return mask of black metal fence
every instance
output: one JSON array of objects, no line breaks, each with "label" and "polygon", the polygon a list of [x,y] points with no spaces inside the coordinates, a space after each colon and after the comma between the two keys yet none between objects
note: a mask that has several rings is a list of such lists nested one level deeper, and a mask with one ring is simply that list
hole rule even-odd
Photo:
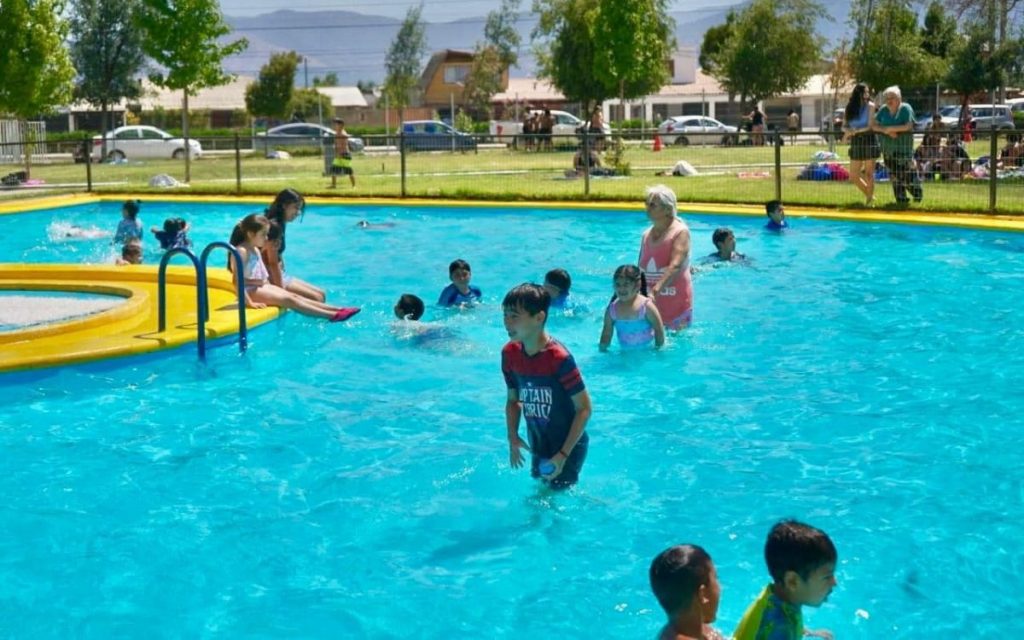
[{"label": "black metal fence", "polygon": [[[436,197],[509,199],[638,200],[646,186],[660,181],[674,187],[681,201],[723,203],[760,203],[773,198],[800,205],[854,209],[866,206],[868,183],[874,183],[874,207],[897,207],[890,168],[880,159],[870,174],[851,175],[851,170],[869,168],[850,164],[849,146],[832,133],[806,132],[793,135],[771,131],[759,137],[745,132],[693,131],[662,134],[648,129],[609,136],[589,134],[555,136],[410,134],[368,137],[352,144],[360,147],[351,160],[355,185],[346,173],[332,177],[332,140],[315,138],[287,140],[237,135],[198,139],[200,146],[186,164],[182,142],[160,141],[149,148],[113,145],[105,149],[92,139],[39,143],[28,158],[22,145],[0,143],[0,199],[56,192],[125,192],[168,191],[207,194],[269,194],[289,186],[308,194],[338,194],[368,197]],[[915,133],[915,158],[907,177],[923,187],[923,200],[910,206],[917,209],[1017,214],[1024,210],[1024,147],[1015,131],[964,132],[953,130],[932,136]]]}]

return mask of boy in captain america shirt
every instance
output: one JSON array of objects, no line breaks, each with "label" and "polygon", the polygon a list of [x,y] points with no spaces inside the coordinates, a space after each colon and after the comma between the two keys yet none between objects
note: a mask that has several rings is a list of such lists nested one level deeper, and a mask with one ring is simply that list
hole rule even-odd
[{"label": "boy in captain america shirt", "polygon": [[[550,295],[541,285],[524,283],[510,290],[502,302],[505,327],[511,339],[502,350],[502,370],[507,387],[506,422],[511,467],[516,468],[523,466],[522,448],[531,452],[531,476],[540,478],[552,488],[563,489],[576,483],[587,454],[589,438],[585,428],[591,414],[591,402],[580,372],[570,352],[546,332],[545,326],[550,305]],[[525,417],[527,428],[527,443],[520,438],[518,430],[521,417]],[[549,460],[553,468],[542,474],[541,459]]]}]

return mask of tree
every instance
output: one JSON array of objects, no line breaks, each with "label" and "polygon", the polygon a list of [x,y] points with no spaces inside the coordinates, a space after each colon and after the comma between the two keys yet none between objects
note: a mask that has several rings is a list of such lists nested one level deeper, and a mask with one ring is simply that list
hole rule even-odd
[{"label": "tree", "polygon": [[251,115],[272,118],[283,118],[287,115],[294,88],[296,71],[301,58],[295,51],[284,53],[272,53],[268,63],[261,67],[258,79],[247,86],[245,94],[246,108]]},{"label": "tree", "polygon": [[316,87],[320,86],[331,87],[339,86],[340,83],[336,72],[332,71],[325,74],[323,78],[315,76],[313,80],[313,86]]},{"label": "tree", "polygon": [[333,115],[333,106],[329,97],[320,93],[314,88],[307,89],[296,89],[293,93],[291,100],[287,105],[286,115],[290,115],[291,118],[306,122],[315,120],[322,123],[321,118],[326,115],[329,120]]},{"label": "tree", "polygon": [[815,31],[816,21],[824,15],[823,8],[813,0],[755,0],[739,12],[720,49],[711,56],[711,73],[729,93],[730,97],[739,96],[742,105],[749,99],[754,103],[783,93],[796,91],[802,88],[814,73],[821,57],[823,40]]},{"label": "tree", "polygon": [[465,95],[468,102],[475,110],[490,117],[491,107],[491,98],[502,89],[502,76],[506,69],[515,65],[518,61],[520,38],[515,25],[521,0],[503,0],[500,8],[487,14],[484,32],[485,40],[476,44],[471,68],[466,80]]},{"label": "tree", "polygon": [[666,3],[661,0],[535,0],[534,9],[539,16],[538,24],[533,33],[534,40],[539,42],[536,53],[541,77],[549,79],[569,100],[581,103],[586,114],[597,104],[615,95],[624,100],[641,96],[659,89],[667,74],[667,61],[674,43],[671,36],[672,24],[665,10]]},{"label": "tree", "polygon": [[922,48],[929,54],[943,60],[949,58],[957,38],[957,23],[954,17],[947,14],[942,4],[936,0],[932,0],[925,14],[922,32]]},{"label": "tree", "polygon": [[638,98],[657,92],[668,78],[668,62],[675,48],[674,21],[668,16],[668,0],[601,0],[599,4],[600,9],[594,31],[597,43],[606,43],[596,49],[597,76],[607,88],[613,89],[623,105],[626,99]]},{"label": "tree", "polygon": [[855,0],[850,16],[850,22],[856,31],[851,53],[851,67],[856,78],[876,91],[899,83],[905,87],[919,87],[931,85],[941,77],[942,61],[928,52],[924,46],[922,32],[918,30],[917,16],[905,0]]},{"label": "tree", "polygon": [[356,85],[360,92],[364,94],[372,94],[378,87],[377,81],[369,80],[358,80]]},{"label": "tree", "polygon": [[[124,99],[137,99],[141,94],[141,86],[138,77],[145,61],[140,33],[135,27],[134,18],[139,6],[137,0],[77,0],[70,21],[71,57],[78,74],[74,96],[101,109],[101,128],[104,133],[110,129],[108,106]],[[101,154],[106,157],[107,138],[103,135]]]},{"label": "tree", "polygon": [[710,28],[705,32],[698,58],[698,64],[707,74],[712,74],[714,70],[714,59],[723,48],[734,26],[736,19],[736,12],[730,9],[726,16],[725,23]]},{"label": "tree", "polygon": [[950,67],[945,79],[947,85],[961,96],[961,124],[966,117],[968,103],[972,94],[994,90],[1006,83],[1007,69],[1012,66],[1017,55],[1016,48],[1010,44],[991,50],[991,33],[985,24],[969,24],[962,35],[956,38],[951,53]]},{"label": "tree", "polygon": [[390,102],[391,106],[399,110],[399,118],[404,120],[404,108],[410,104],[421,73],[421,61],[427,51],[427,44],[424,23],[422,19],[422,5],[409,8],[396,36],[390,47],[386,57],[386,66],[387,74],[384,86],[384,93]]},{"label": "tree", "polygon": [[[68,51],[64,44],[68,31],[68,25],[60,16],[61,5],[54,0],[3,0],[0,4],[0,113],[8,113],[23,121],[31,117],[51,112],[58,106],[68,104],[72,95],[74,71]],[[26,173],[30,174],[32,135],[29,130],[25,156]]]},{"label": "tree", "polygon": [[[188,98],[200,89],[225,84],[230,78],[222,69],[223,60],[227,57],[243,51],[248,43],[244,38],[221,45],[218,40],[232,33],[230,27],[224,22],[217,0],[141,0],[142,7],[137,20],[144,35],[144,52],[162,68],[150,74],[150,80],[156,85],[183,92],[183,135],[187,151],[189,130]],[[190,153],[185,152],[185,181],[190,182]]]}]

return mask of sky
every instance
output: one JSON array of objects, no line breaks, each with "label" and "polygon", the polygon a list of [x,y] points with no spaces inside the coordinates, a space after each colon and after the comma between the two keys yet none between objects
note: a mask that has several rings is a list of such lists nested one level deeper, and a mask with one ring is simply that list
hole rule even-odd
[{"label": "sky", "polygon": [[[399,18],[404,16],[409,7],[420,3],[408,0],[305,0],[220,0],[222,13],[233,16],[251,16],[287,9],[299,11],[314,11],[347,10],[365,14]],[[500,0],[424,0],[424,19],[430,22],[452,21],[460,18],[485,15],[500,5]],[[670,9],[674,11],[691,10],[708,7],[718,7],[736,4],[736,0],[670,0]],[[522,10],[529,10],[533,0],[521,0]]]}]

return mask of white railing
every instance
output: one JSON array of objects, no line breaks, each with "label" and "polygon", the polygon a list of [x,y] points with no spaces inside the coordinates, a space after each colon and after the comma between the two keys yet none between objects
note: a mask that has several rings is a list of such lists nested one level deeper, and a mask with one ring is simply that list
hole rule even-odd
[{"label": "white railing", "polygon": [[24,122],[16,120],[0,120],[0,163],[21,163],[24,158],[27,133],[32,131],[33,143],[31,149],[32,155],[40,155],[46,153],[46,129],[45,122]]}]

